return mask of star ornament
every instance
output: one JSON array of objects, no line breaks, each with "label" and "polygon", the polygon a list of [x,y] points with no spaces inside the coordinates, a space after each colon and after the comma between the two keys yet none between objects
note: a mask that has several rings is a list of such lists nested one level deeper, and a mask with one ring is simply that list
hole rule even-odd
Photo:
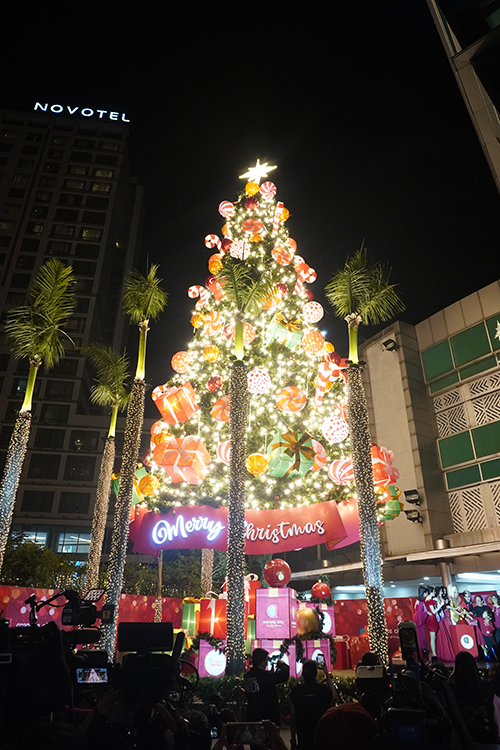
[{"label": "star ornament", "polygon": [[248,169],[246,173],[240,176],[240,179],[246,179],[255,183],[260,184],[260,180],[263,178],[267,178],[269,172],[277,168],[276,166],[268,166],[268,163],[260,164],[260,160],[258,159],[255,166]]}]

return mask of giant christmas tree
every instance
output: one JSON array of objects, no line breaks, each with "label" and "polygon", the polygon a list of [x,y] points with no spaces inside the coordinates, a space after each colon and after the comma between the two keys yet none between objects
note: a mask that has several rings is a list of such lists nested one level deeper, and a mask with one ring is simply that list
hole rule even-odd
[{"label": "giant christmas tree", "polygon": [[[273,167],[258,164],[244,176],[248,181],[235,202],[224,201],[218,207],[224,220],[221,235],[209,234],[204,243],[212,253],[208,259],[209,277],[204,286],[193,285],[187,294],[196,301],[191,318],[194,334],[186,350],[175,353],[170,362],[176,375],[152,394],[163,418],[153,425],[150,460],[153,474],[160,479],[159,502],[169,505],[229,505],[228,550],[228,659],[243,655],[243,516],[244,508],[288,508],[331,500],[344,503],[354,492],[348,442],[349,429],[346,420],[345,363],[317,327],[323,316],[323,306],[314,300],[310,287],[317,275],[300,254],[287,229],[288,209],[277,198],[277,187],[266,178]],[[231,600],[236,600],[242,613],[234,634]],[[385,484],[394,479],[389,465]]]}]

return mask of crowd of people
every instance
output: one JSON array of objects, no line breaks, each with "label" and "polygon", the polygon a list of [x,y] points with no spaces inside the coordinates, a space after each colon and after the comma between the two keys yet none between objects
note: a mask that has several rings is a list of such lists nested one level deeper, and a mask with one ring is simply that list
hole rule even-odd
[{"label": "crowd of people", "polygon": [[420,651],[423,656],[436,657],[441,661],[449,664],[454,662],[456,652],[452,640],[452,628],[462,621],[473,627],[479,654],[489,660],[498,660],[500,656],[500,598],[495,592],[485,599],[480,595],[473,595],[467,590],[459,594],[456,585],[436,587],[420,585],[414,612],[414,619],[417,629]]}]

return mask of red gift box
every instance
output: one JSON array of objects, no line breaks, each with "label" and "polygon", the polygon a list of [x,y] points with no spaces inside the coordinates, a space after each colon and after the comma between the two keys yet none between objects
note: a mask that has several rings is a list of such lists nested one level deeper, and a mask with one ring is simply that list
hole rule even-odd
[{"label": "red gift box", "polygon": [[188,420],[194,413],[199,408],[197,403],[196,394],[191,384],[188,381],[179,387],[167,387],[166,384],[155,388],[152,394],[152,398],[166,423],[172,425]]},{"label": "red gift box", "polygon": [[201,599],[200,603],[199,630],[200,633],[208,632],[213,636],[217,638],[226,638],[227,634],[227,599]]},{"label": "red gift box", "polygon": [[331,668],[330,649],[330,639],[321,639],[319,640],[306,640],[303,642],[305,646],[305,655],[308,660],[317,660],[321,654],[324,658],[324,659],[329,672]]},{"label": "red gift box", "polygon": [[291,638],[297,634],[297,609],[296,590],[286,587],[282,588],[256,588],[256,638]]},{"label": "red gift box", "polygon": [[333,668],[337,670],[343,670],[352,669],[352,665],[350,653],[350,647],[349,636],[345,635],[337,636],[334,639],[337,650],[337,657],[335,662]]},{"label": "red gift box", "polygon": [[358,663],[362,658],[364,654],[370,651],[369,639],[367,633],[366,635],[356,636],[351,636],[349,641],[350,645],[351,658],[351,662],[354,669]]},{"label": "red gift box", "polygon": [[182,438],[176,438],[172,437],[156,446],[153,452],[154,462],[163,467],[173,483],[186,482],[193,484],[198,484],[205,479],[210,457],[201,438],[193,435]]},{"label": "red gift box", "polygon": [[[216,649],[208,643],[206,641],[200,640],[198,665],[199,677],[211,677],[220,676],[225,673],[226,663],[226,657],[223,651],[222,652]],[[225,640],[222,645],[225,647]]]},{"label": "red gift box", "polygon": [[460,651],[468,651],[474,658],[478,658],[478,652],[475,635],[475,627],[462,622],[458,622],[457,625],[450,627],[450,632],[453,648],[456,654]]},{"label": "red gift box", "polygon": [[[245,576],[244,587],[245,604],[247,605],[248,616],[255,616],[255,593],[256,589],[260,588],[260,582],[256,574],[249,574]],[[223,587],[223,592],[227,592],[227,582],[224,580]]]}]

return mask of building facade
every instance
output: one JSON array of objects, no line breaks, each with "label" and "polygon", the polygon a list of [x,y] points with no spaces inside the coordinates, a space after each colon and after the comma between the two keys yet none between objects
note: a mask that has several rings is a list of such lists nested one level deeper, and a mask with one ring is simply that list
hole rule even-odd
[{"label": "building facade", "polygon": [[[52,256],[73,266],[76,282],[76,307],[67,329],[74,343],[67,343],[66,355],[51,372],[40,367],[35,390],[31,436],[18,493],[13,529],[24,531],[29,538],[84,560],[88,549],[94,498],[103,444],[110,418],[88,401],[93,374],[82,353],[82,347],[97,340],[122,350],[129,324],[122,314],[120,303],[124,273],[135,263],[141,231],[142,189],[130,175],[127,141],[128,126],[117,118],[106,119],[90,110],[70,116],[58,105],[41,104],[31,113],[0,111],[0,323],[10,307],[24,303],[28,285],[42,263]],[[4,332],[0,332],[0,447],[3,463],[15,417],[23,399],[27,381],[28,361],[16,361],[10,354]]]}]

